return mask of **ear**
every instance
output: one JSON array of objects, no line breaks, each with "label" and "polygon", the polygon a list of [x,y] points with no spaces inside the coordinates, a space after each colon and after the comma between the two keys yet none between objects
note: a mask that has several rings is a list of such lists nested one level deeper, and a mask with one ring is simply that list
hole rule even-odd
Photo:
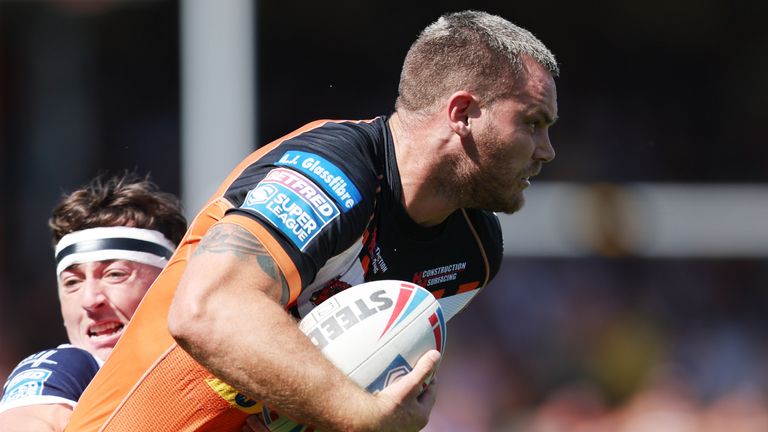
[{"label": "ear", "polygon": [[448,117],[451,129],[462,138],[467,137],[471,131],[469,119],[474,112],[478,107],[478,102],[474,95],[466,91],[462,90],[456,92],[450,96],[447,106],[448,112]]}]

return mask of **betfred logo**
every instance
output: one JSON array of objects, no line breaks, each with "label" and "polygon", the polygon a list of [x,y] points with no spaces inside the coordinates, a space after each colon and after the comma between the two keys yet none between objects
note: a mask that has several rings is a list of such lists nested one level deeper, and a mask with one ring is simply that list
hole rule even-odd
[{"label": "betfred logo", "polygon": [[311,204],[312,208],[320,214],[326,217],[330,217],[338,214],[338,210],[334,204],[329,200],[328,196],[313,183],[305,177],[291,170],[279,168],[270,171],[261,183],[272,183],[283,186],[307,202]]},{"label": "betfred logo", "polygon": [[326,226],[340,214],[339,210],[322,189],[300,174],[286,168],[278,168],[270,171],[264,179],[252,190],[248,194],[241,208],[257,213],[267,220],[280,231],[302,251],[306,248],[309,242]]}]

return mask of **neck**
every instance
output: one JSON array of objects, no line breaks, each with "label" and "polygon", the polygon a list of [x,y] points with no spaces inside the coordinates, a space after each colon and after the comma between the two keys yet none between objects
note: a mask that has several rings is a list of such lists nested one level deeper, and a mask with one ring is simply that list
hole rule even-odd
[{"label": "neck", "polygon": [[421,118],[413,124],[396,112],[389,118],[389,126],[393,137],[397,164],[402,186],[402,203],[407,213],[413,221],[422,226],[433,226],[441,223],[458,208],[453,197],[446,193],[446,189],[439,184],[445,176],[437,175],[441,172],[443,156],[450,137],[433,118]]}]

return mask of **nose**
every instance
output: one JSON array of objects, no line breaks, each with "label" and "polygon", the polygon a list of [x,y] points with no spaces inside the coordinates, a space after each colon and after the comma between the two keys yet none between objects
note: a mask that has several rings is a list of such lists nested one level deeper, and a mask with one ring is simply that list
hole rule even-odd
[{"label": "nose", "polygon": [[95,279],[87,279],[84,283],[81,301],[81,304],[83,308],[90,311],[95,310],[106,304],[107,300],[106,296],[99,280]]},{"label": "nose", "polygon": [[544,132],[542,137],[537,144],[533,157],[535,161],[536,160],[540,162],[545,163],[552,161],[555,157],[555,151],[551,143],[551,141],[547,132]]}]

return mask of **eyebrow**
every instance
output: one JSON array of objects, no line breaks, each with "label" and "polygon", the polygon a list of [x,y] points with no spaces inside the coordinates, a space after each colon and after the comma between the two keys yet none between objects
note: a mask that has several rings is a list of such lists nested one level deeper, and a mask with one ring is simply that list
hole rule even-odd
[{"label": "eyebrow", "polygon": [[559,115],[551,116],[548,110],[540,106],[532,107],[532,110],[527,111],[527,115],[533,117],[537,117],[541,118],[545,122],[548,127],[550,127],[556,123],[559,119]]},{"label": "eyebrow", "polygon": [[68,271],[74,271],[78,270],[82,266],[91,262],[96,262],[102,265],[103,266],[107,266],[111,264],[116,261],[118,261],[121,259],[109,259],[107,260],[91,261],[80,263],[75,263],[65,268],[62,272],[62,273]]}]

